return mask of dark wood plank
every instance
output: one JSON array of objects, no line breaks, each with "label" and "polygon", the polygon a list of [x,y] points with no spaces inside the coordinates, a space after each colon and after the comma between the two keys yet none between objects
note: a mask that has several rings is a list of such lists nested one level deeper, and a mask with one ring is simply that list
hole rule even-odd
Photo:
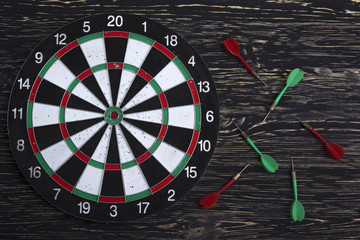
[{"label": "dark wood plank", "polygon": [[[0,239],[84,239],[88,238],[111,239],[132,239],[136,238],[157,239],[220,239],[224,238],[323,239],[358,239],[360,232],[360,165],[359,154],[360,78],[359,73],[360,57],[360,4],[357,0],[329,1],[214,1],[173,1],[169,3],[152,0],[144,1],[90,1],[2,0],[0,10],[0,110],[1,114],[0,121]],[[204,176],[189,195],[165,211],[146,218],[119,224],[94,223],[76,219],[57,210],[36,194],[20,173],[10,151],[6,127],[6,112],[11,89],[16,76],[27,56],[40,40],[57,28],[86,15],[114,11],[142,15],[162,23],[182,35],[203,57],[211,71],[217,87],[221,111],[221,126],[218,145],[212,160]],[[261,150],[278,160],[280,168],[276,174],[269,174],[264,171],[255,152],[241,139],[232,122],[240,123],[242,118],[246,119],[242,126]],[[347,151],[343,161],[336,162],[328,158],[321,143],[294,120],[292,114],[307,121],[327,139],[340,144]],[[202,210],[197,203],[205,194],[219,189],[234,174],[234,170],[242,168],[249,160],[252,164],[235,185],[225,191],[217,205],[212,210]],[[306,217],[302,223],[294,223],[290,221],[289,209],[293,198],[290,176],[290,156],[294,156],[298,178],[299,197],[306,210]],[[236,58],[226,53],[220,43],[229,36],[235,37],[241,44],[242,55],[270,86],[266,88],[245,71]],[[260,123],[267,111],[268,107],[284,85],[287,74],[297,66],[305,71],[305,79],[294,88],[289,88],[277,108],[270,116],[267,123]]]}]

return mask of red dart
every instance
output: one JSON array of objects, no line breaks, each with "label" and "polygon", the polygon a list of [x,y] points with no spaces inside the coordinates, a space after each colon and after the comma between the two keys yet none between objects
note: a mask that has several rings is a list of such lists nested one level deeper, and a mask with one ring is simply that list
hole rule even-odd
[{"label": "red dart", "polygon": [[299,119],[295,117],[295,119],[299,121],[303,126],[304,128],[308,130],[321,140],[321,141],[325,143],[328,155],[333,159],[336,160],[340,160],[345,155],[344,151],[338,144],[334,143],[330,143],[325,140],[319,133],[308,124],[301,121]]},{"label": "red dart", "polygon": [[240,55],[240,48],[238,42],[233,38],[228,38],[228,39],[224,41],[224,46],[227,51],[231,54],[238,57],[249,72],[256,78],[260,81],[266,86],[267,86],[265,82],[262,81],[258,75],[245,61]]},{"label": "red dart", "polygon": [[226,189],[230,186],[239,178],[241,174],[250,164],[249,162],[241,171],[234,175],[234,176],[220,191],[211,193],[207,195],[201,199],[200,204],[204,209],[208,209],[214,206],[218,200],[220,194]]}]

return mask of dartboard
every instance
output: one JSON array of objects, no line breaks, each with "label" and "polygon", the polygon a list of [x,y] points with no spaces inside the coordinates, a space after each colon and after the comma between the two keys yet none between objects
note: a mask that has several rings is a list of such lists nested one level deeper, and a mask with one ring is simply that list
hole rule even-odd
[{"label": "dartboard", "polygon": [[100,14],[77,20],[59,29],[44,39],[29,55],[14,83],[10,99],[8,115],[8,127],[13,154],[21,171],[37,192],[53,205],[67,213],[81,218],[98,221],[120,221],[142,217],[166,208],[180,199],[191,190],[206,169],[216,144],[219,125],[219,113],[217,96],[213,80],[204,62],[197,52],[177,34],[160,24],[143,17],[123,14]]}]

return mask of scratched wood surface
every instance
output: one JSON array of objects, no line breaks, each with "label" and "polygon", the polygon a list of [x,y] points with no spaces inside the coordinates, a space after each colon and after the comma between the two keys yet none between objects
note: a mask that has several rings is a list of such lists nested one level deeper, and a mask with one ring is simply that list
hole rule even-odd
[{"label": "scratched wood surface", "polygon": [[[0,5],[0,166],[0,239],[7,239],[198,239],[358,239],[360,234],[360,120],[360,0],[324,1],[292,1],[288,0],[268,1],[168,1],[119,1],[1,0]],[[81,17],[97,13],[105,13],[114,11],[145,16],[161,23],[183,36],[203,57],[213,76],[218,92],[221,114],[220,133],[217,147],[207,170],[195,188],[181,201],[162,212],[139,220],[115,224],[94,223],[74,218],[56,209],[39,196],[26,181],[19,171],[10,151],[6,125],[7,105],[12,85],[26,57],[39,41],[59,27]],[[243,127],[261,150],[277,159],[280,167],[276,174],[271,174],[264,171],[256,154],[241,138],[233,124],[234,120]],[[198,206],[199,199],[207,193],[220,189],[233,174],[247,163],[252,163],[236,184],[224,192],[218,204],[212,210],[203,210]],[[336,162],[328,157],[322,143],[299,125],[292,116],[296,116],[308,122],[327,139],[337,143],[345,149],[346,155],[342,161]],[[306,210],[306,218],[300,223],[291,222],[289,211],[293,198],[290,174],[290,156],[294,157],[297,172],[299,197]],[[288,89],[275,111],[271,113],[266,124],[261,122],[269,106],[284,85],[287,74],[295,67],[299,67],[305,71],[304,80],[295,87]],[[229,36],[234,37],[240,42],[243,56],[269,86],[265,86],[248,74],[237,59],[224,51],[221,42]]]}]

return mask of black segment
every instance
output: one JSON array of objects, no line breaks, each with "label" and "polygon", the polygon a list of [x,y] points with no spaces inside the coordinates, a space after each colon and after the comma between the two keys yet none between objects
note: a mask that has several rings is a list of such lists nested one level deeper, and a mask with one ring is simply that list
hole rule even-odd
[{"label": "black segment", "polygon": [[150,51],[141,67],[141,69],[148,73],[150,76],[155,77],[170,61],[170,59],[165,55],[161,52],[155,48],[152,48]]},{"label": "black segment", "polygon": [[89,75],[89,76],[82,80],[82,83],[98,98],[105,106],[109,107],[108,103],[99,85],[94,76],[95,75],[91,75],[93,74]]},{"label": "black segment", "polygon": [[165,95],[169,106],[170,107],[180,106],[193,104],[193,101],[189,86],[188,86],[187,82],[185,82],[181,84],[164,92]]},{"label": "black segment", "polygon": [[158,109],[162,108],[160,100],[158,96],[155,96],[151,98],[126,110],[125,112],[124,110],[124,114],[126,114],[145,111],[151,110]]},{"label": "black segment", "polygon": [[63,138],[60,129],[60,125],[56,124],[52,125],[37,127],[34,128],[34,132],[38,147],[42,150],[62,140],[63,140]]},{"label": "black segment", "polygon": [[150,187],[154,186],[155,185],[166,178],[169,174],[169,172],[155,159],[156,158],[152,156],[140,164],[141,169]]},{"label": "black segment", "polygon": [[85,168],[87,164],[78,158],[78,157],[74,155],[67,161],[66,161],[64,165],[60,167],[56,173],[58,176],[71,185],[74,186],[80,178],[82,173]]},{"label": "black segment", "polygon": [[48,104],[58,106],[60,106],[62,98],[65,92],[65,90],[44,79],[43,79],[38,89],[35,100],[36,102]]},{"label": "black segment", "polygon": [[107,62],[114,62],[123,63],[124,61],[125,54],[127,43],[127,38],[122,38],[118,37],[114,38],[110,37],[111,38],[105,38],[106,53],[107,57]]},{"label": "black segment", "polygon": [[120,125],[121,129],[132,151],[135,158],[137,158],[144,154],[147,150],[130,132],[121,124]]},{"label": "black segment", "polygon": [[127,118],[124,118],[127,122],[133,125],[146,132],[155,137],[158,137],[158,135],[161,129],[161,125],[159,124],[148,122],[135,120]]},{"label": "black segment", "polygon": [[104,119],[100,118],[94,118],[96,119],[82,120],[84,121],[71,122],[67,122],[66,125],[69,135],[71,136],[77,133],[94,125],[98,123]]},{"label": "black segment", "polygon": [[89,67],[87,60],[86,60],[80,47],[81,46],[77,46],[70,51],[66,52],[67,53],[60,58],[60,59],[72,73],[76,76],[77,76],[86,70],[90,68]]},{"label": "black segment", "polygon": [[97,147],[100,142],[102,137],[108,126],[106,123],[95,135],[91,137],[91,139],[86,142],[81,148],[81,152],[82,152],[89,157],[91,157],[95,151]]},{"label": "black segment", "polygon": [[107,158],[107,162],[105,163],[112,164],[120,164],[119,153],[118,149],[118,145],[117,140],[115,127],[113,127],[112,130],[109,146]]},{"label": "black segment", "polygon": [[192,138],[193,132],[193,130],[172,126],[169,125],[165,136],[164,141],[177,148],[183,151],[184,152],[186,152],[188,148]]},{"label": "black segment", "polygon": [[85,110],[93,112],[104,113],[104,110],[101,109],[94,105],[93,105],[86,101],[80,98],[73,94],[71,94],[67,104],[67,107],[76,109]]},{"label": "black segment", "polygon": [[104,172],[104,173],[101,192],[101,196],[110,196],[108,197],[114,196],[112,197],[118,196],[122,196],[124,195],[123,184],[121,173],[121,171],[112,171],[108,170]]},{"label": "black segment", "polygon": [[110,80],[111,88],[112,97],[113,101],[113,106],[116,106],[117,97],[119,89],[120,84],[121,74],[122,71],[117,69],[109,69],[108,71]]},{"label": "black segment", "polygon": [[148,82],[141,77],[140,76],[136,76],[131,86],[126,94],[123,101],[120,106],[120,108],[122,108],[138,93]]}]

